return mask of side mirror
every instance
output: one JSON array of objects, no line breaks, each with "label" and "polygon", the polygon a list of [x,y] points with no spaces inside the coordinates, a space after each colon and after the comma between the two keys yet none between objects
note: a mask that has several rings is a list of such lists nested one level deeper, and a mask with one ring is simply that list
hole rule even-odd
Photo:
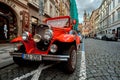
[{"label": "side mirror", "polygon": [[76,23],[76,20],[75,19],[72,21],[73,25],[77,24]]}]

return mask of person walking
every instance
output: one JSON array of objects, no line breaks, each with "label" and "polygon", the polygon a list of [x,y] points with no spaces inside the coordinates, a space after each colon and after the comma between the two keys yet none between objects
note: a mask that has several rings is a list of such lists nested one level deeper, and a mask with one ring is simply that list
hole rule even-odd
[{"label": "person walking", "polygon": [[4,34],[6,39],[7,39],[7,35],[8,29],[7,31],[7,26],[8,25],[4,24]]}]

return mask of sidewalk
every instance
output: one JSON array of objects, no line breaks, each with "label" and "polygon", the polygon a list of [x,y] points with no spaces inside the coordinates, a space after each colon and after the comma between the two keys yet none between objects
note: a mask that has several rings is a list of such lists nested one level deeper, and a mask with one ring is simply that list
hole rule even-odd
[{"label": "sidewalk", "polygon": [[14,63],[11,56],[9,55],[9,51],[13,49],[13,46],[11,44],[7,43],[5,44],[0,44],[0,68],[2,68],[13,63]]}]

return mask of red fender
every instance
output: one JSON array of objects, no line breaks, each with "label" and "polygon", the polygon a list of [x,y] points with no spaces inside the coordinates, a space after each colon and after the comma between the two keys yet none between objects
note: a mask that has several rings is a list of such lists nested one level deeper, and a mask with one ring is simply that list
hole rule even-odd
[{"label": "red fender", "polygon": [[19,37],[13,39],[13,40],[10,41],[11,43],[20,42],[22,41],[22,37],[21,36],[17,36]]},{"label": "red fender", "polygon": [[80,37],[78,36],[76,36],[76,43],[77,45],[80,44]]},{"label": "red fender", "polygon": [[22,42],[24,45],[26,49],[27,54],[28,53],[31,53],[35,51],[36,52],[38,52],[38,50],[36,50],[34,42],[32,40],[24,41],[23,41],[21,36],[20,36],[16,38],[11,41],[11,43]]},{"label": "red fender", "polygon": [[58,42],[59,41],[64,42],[73,42],[75,40],[75,36],[70,34],[63,34],[57,37]]},{"label": "red fender", "polygon": [[41,52],[37,49],[33,40],[31,39],[30,39],[27,41],[23,41],[21,36],[20,36],[16,38],[11,41],[11,43],[22,42],[24,45],[26,49],[26,53],[29,54],[33,53],[38,54],[42,53],[43,54],[47,54],[47,52]]}]

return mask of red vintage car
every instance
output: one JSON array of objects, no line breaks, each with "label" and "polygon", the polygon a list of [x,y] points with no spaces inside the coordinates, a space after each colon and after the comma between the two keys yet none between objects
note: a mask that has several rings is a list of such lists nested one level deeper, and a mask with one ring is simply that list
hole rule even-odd
[{"label": "red vintage car", "polygon": [[11,43],[17,43],[15,42],[22,44],[20,45],[15,47],[14,51],[10,52],[10,56],[11,54],[13,57],[14,62],[19,65],[23,65],[27,63],[26,61],[62,61],[64,63],[65,69],[67,72],[71,73],[75,70],[76,62],[77,51],[79,48],[80,40],[79,36],[78,36],[76,31],[72,29],[74,24],[76,24],[75,21],[72,21],[69,16],[61,16],[63,17],[48,18],[45,22],[45,24],[41,24],[38,26],[36,26],[35,33],[32,37],[32,34],[26,31],[20,36],[12,40]]}]

